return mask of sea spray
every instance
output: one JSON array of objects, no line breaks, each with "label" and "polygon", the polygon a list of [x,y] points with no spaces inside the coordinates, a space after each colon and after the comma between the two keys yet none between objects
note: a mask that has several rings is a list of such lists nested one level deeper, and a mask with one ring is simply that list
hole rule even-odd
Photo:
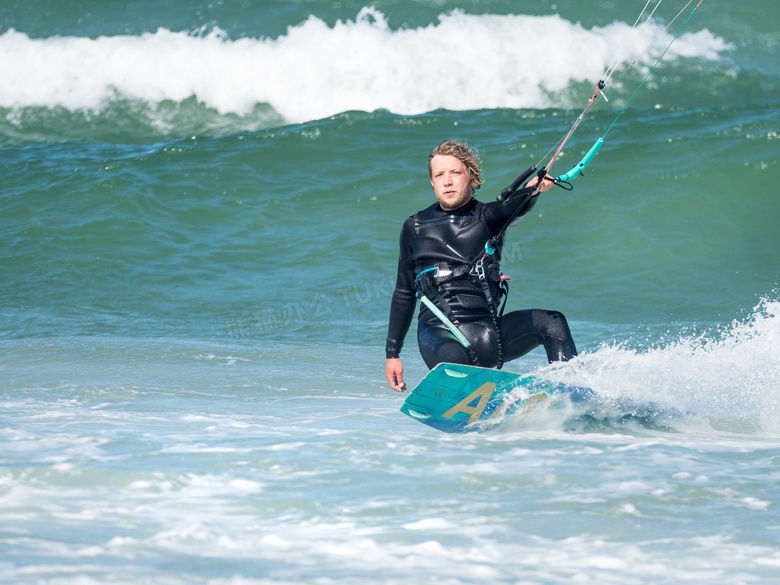
[{"label": "sea spray", "polygon": [[668,413],[674,410],[685,418],[703,418],[715,423],[730,419],[750,420],[767,431],[772,431],[780,422],[778,404],[780,400],[780,301],[768,297],[761,300],[748,317],[725,326],[694,333],[672,332],[646,347],[631,341],[601,343],[595,350],[585,352],[569,364],[542,367],[536,373],[549,379],[594,389],[600,400],[635,405],[643,405]]}]

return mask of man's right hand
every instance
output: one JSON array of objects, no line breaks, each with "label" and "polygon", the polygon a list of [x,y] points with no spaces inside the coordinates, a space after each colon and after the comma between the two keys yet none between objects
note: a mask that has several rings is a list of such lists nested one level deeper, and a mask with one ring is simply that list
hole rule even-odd
[{"label": "man's right hand", "polygon": [[400,358],[389,358],[386,363],[386,377],[391,387],[398,392],[402,392],[406,389],[406,385],[403,379],[403,365]]},{"label": "man's right hand", "polygon": [[528,182],[525,187],[527,188],[532,187],[536,187],[540,192],[544,192],[548,190],[555,184],[553,178],[549,175],[545,175],[545,176],[540,185],[539,184],[539,176],[535,177]]}]

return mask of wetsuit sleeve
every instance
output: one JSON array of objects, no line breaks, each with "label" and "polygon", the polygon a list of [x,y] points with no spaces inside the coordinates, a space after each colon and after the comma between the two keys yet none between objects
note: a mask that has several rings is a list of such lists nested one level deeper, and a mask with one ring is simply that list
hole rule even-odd
[{"label": "wetsuit sleeve", "polygon": [[487,208],[485,214],[486,221],[489,229],[495,234],[504,229],[517,210],[518,212],[514,219],[519,219],[532,210],[538,200],[539,192],[526,201],[527,194],[523,188],[519,190],[502,202],[497,201],[486,204]]},{"label": "wetsuit sleeve", "polygon": [[411,218],[404,223],[400,238],[400,249],[397,278],[391,302],[388,331],[386,343],[386,355],[387,359],[399,357],[404,340],[413,320],[416,304],[416,293],[414,285],[414,264],[412,256],[411,241],[413,234],[413,219]]}]

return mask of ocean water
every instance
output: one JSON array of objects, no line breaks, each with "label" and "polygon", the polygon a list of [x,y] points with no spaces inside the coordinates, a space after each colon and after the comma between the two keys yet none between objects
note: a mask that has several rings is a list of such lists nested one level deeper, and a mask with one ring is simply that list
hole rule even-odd
[{"label": "ocean water", "polygon": [[[179,0],[168,1],[6,0],[0,11],[0,584],[471,584],[760,585],[780,582],[780,198],[780,4],[705,0],[607,135],[603,149],[571,191],[552,189],[509,235],[503,269],[514,278],[508,308],[542,307],[565,312],[582,355],[565,365],[548,366],[540,349],[505,367],[595,389],[598,404],[509,420],[499,431],[455,436],[437,432],[399,413],[403,398],[384,381],[384,343],[402,220],[434,200],[426,174],[427,155],[442,139],[461,138],[480,151],[486,183],[476,195],[486,202],[553,147],[579,115],[604,71],[615,62],[617,71],[554,165],[566,171],[603,135],[695,6],[683,0],[647,3],[653,19],[635,24],[645,1],[516,1],[378,0],[374,2]],[[426,374],[412,329],[403,356],[410,387]]]}]

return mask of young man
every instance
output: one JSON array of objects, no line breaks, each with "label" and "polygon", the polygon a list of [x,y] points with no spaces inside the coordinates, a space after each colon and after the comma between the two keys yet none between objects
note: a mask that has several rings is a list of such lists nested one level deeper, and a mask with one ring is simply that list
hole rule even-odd
[{"label": "young man", "polygon": [[399,355],[414,315],[417,294],[426,296],[439,311],[432,310],[426,300],[419,314],[417,338],[421,354],[429,369],[442,362],[478,365],[484,367],[501,367],[502,363],[518,358],[540,345],[544,345],[549,361],[566,360],[578,355],[565,317],[559,312],[534,309],[514,311],[502,316],[499,303],[506,290],[499,266],[503,237],[492,255],[483,255],[486,242],[506,229],[507,224],[529,212],[534,207],[540,192],[548,190],[554,184],[546,178],[539,184],[535,177],[526,187],[502,200],[485,204],[473,198],[474,192],[482,183],[479,166],[472,151],[464,144],[449,140],[438,145],[429,156],[429,176],[438,202],[406,219],[401,232],[397,283],[392,297],[386,351],[386,376],[391,387],[398,391],[404,391],[403,368]]}]

